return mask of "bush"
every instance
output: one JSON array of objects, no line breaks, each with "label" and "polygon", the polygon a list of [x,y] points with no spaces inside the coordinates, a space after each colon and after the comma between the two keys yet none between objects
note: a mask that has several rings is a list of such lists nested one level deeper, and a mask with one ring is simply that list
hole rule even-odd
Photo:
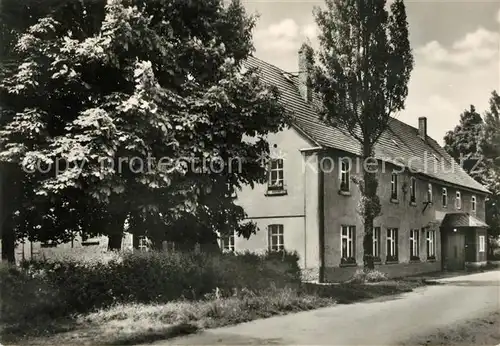
[{"label": "bush", "polygon": [[366,271],[362,269],[358,269],[353,276],[349,281],[350,282],[357,283],[378,282],[384,281],[388,280],[388,276],[384,273],[377,270],[372,270]]},{"label": "bush", "polygon": [[492,254],[488,253],[488,255],[487,259],[491,261],[500,261],[500,252],[497,252]]},{"label": "bush", "polygon": [[119,303],[164,303],[176,300],[200,300],[216,291],[222,296],[231,296],[243,291],[255,292],[268,289],[271,284],[278,288],[299,287],[301,274],[297,254],[284,252],[259,255],[250,253],[228,254],[145,252],[132,253],[128,252],[89,259],[63,258],[25,261],[18,267],[3,267],[0,273],[5,314],[1,315],[2,320],[17,320],[23,310],[30,314],[47,314],[53,317],[64,316],[77,312],[85,312]]},{"label": "bush", "polygon": [[46,280],[42,272],[25,271],[13,266],[2,263],[0,263],[0,278],[1,308],[0,315],[1,321],[17,321],[20,323],[24,323],[38,316],[49,318],[55,316],[64,308],[61,302],[58,298],[60,293],[57,287],[52,286],[48,280]]}]

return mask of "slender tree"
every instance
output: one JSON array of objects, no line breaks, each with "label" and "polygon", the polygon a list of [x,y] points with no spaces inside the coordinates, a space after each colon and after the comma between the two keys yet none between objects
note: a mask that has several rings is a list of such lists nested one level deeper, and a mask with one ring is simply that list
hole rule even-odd
[{"label": "slender tree", "polygon": [[362,195],[359,211],[364,222],[364,266],[373,269],[372,242],[373,221],[380,213],[381,209],[377,191],[378,184],[373,168],[374,147],[381,135],[386,131],[392,115],[404,108],[404,102],[408,93],[407,86],[413,66],[413,58],[408,37],[408,27],[405,6],[402,0],[397,0],[392,3],[389,12],[386,0],[326,0],[326,9],[316,9],[315,17],[320,33],[319,37],[320,47],[312,83],[321,100],[321,114],[326,122],[342,128],[358,141],[362,158],[367,164],[359,184]]}]

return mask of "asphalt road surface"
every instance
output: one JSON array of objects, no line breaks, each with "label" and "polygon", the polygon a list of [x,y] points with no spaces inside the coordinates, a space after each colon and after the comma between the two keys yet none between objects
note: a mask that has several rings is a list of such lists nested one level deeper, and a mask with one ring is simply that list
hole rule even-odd
[{"label": "asphalt road surface", "polygon": [[232,345],[395,345],[416,336],[430,333],[437,328],[448,326],[478,317],[500,310],[500,271],[492,271],[477,274],[465,275],[435,280],[444,284],[424,287],[406,294],[348,305],[339,305],[316,310],[258,320],[233,326],[203,331],[197,334],[172,339],[155,343],[155,345],[214,345],[219,344]]}]

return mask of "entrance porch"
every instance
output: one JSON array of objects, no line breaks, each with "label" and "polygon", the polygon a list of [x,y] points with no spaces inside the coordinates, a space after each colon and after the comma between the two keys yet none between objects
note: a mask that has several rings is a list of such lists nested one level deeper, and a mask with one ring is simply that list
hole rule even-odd
[{"label": "entrance porch", "polygon": [[470,267],[478,267],[486,265],[487,243],[487,231],[488,225],[474,216],[467,213],[447,213],[441,224],[442,249],[442,269],[449,271],[463,270]]}]

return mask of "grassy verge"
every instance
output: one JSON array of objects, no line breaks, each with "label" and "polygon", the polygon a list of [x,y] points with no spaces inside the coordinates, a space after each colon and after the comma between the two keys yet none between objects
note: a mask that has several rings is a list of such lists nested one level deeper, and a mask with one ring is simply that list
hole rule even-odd
[{"label": "grassy verge", "polygon": [[403,346],[418,346],[422,345],[429,346],[453,346],[486,345],[496,345],[500,344],[500,311],[481,318],[470,320],[459,325],[438,329],[433,333],[429,335],[419,336],[400,344]]},{"label": "grassy verge", "polygon": [[17,337],[11,339],[9,343],[46,345],[59,344],[84,345],[127,345],[145,343],[191,333],[201,329],[220,327],[273,316],[319,308],[336,304],[351,303],[379,297],[407,292],[422,285],[422,282],[388,281],[368,284],[355,283],[336,285],[321,285],[307,284],[302,286],[300,290],[288,288],[272,288],[255,294],[249,291],[239,292],[238,296],[216,299],[212,298],[202,301],[181,301],[162,304],[120,304],[92,313],[76,316],[72,324],[67,324],[68,329],[58,333],[37,338],[27,337],[21,339]]}]

